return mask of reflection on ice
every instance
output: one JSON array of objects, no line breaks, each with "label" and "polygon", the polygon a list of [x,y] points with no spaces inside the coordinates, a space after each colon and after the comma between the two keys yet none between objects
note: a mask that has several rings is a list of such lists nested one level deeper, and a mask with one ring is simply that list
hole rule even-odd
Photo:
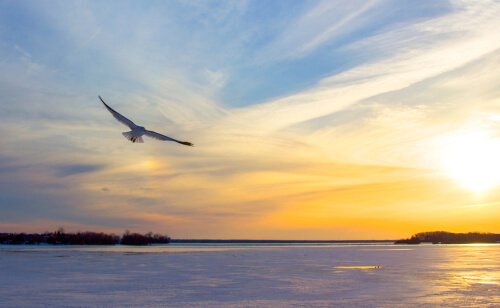
[{"label": "reflection on ice", "polygon": [[421,245],[405,248],[392,245],[357,246],[353,245],[324,246],[300,245],[277,246],[217,245],[172,245],[140,247],[121,246],[79,247],[57,246],[0,246],[0,307],[53,306],[122,306],[155,307],[161,306],[188,307],[252,306],[256,307],[295,306],[329,307],[333,306],[430,307],[440,306],[457,307],[500,307],[500,245]]},{"label": "reflection on ice", "polygon": [[38,246],[0,246],[0,252],[2,251],[10,253],[23,253],[46,252],[55,252],[55,251],[71,253],[72,252],[84,252],[107,253],[113,253],[131,255],[135,254],[158,253],[170,253],[193,252],[227,251],[243,249],[245,247],[229,246],[214,246],[202,245],[204,246],[190,245],[179,246],[173,245],[162,245],[140,246],[115,245],[113,246],[81,246],[75,245],[73,246],[42,245]]},{"label": "reflection on ice", "polygon": [[335,266],[336,269],[360,269],[364,270],[373,269],[378,269],[382,268],[382,266],[374,265],[353,265],[349,266]]},{"label": "reflection on ice", "polygon": [[499,285],[499,280],[498,273],[473,272],[467,272],[463,273],[459,273],[464,275],[459,278],[463,280],[465,284],[469,285],[478,284],[484,284]]}]

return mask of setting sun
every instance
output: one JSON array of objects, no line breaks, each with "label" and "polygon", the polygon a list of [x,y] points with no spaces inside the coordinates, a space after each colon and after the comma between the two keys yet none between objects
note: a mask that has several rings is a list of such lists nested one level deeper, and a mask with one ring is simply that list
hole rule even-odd
[{"label": "setting sun", "polygon": [[487,131],[471,131],[469,132],[456,134],[449,137],[443,145],[444,149],[442,156],[443,166],[447,175],[454,179],[463,186],[468,189],[475,192],[484,192],[500,184],[500,147],[500,141],[495,139]]}]

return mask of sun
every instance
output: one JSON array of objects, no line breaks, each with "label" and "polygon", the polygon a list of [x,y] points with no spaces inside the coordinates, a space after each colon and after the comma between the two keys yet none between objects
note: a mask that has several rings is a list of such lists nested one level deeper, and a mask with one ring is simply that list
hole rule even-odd
[{"label": "sun", "polygon": [[465,188],[471,191],[479,193],[485,192],[500,184],[500,140],[494,138],[486,131],[472,131],[457,133],[450,136],[443,141],[442,163],[445,173],[459,183]]}]

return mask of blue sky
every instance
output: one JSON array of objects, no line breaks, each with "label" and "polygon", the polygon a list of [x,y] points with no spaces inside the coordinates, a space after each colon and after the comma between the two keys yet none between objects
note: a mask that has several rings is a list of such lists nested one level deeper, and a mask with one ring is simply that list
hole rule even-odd
[{"label": "blue sky", "polygon": [[[123,89],[123,84],[134,90],[148,90],[147,76],[178,76],[202,87],[213,86],[219,100],[230,107],[252,104],[299,91],[310,87],[326,76],[342,71],[384,55],[381,50],[368,54],[363,49],[355,52],[345,49],[349,44],[392,27],[402,26],[418,20],[432,18],[451,9],[447,2],[384,1],[374,2],[366,1],[332,2],[296,1],[260,3],[256,1],[219,1],[198,3],[189,1],[131,2],[40,1],[35,3],[7,1],[2,3],[2,56],[10,61],[31,61],[32,65],[50,69],[62,86],[86,92],[101,87]],[[141,77],[129,71],[141,70]],[[351,23],[350,19],[358,19],[359,23]]]},{"label": "blue sky", "polygon": [[[451,209],[459,200],[489,204],[496,202],[494,192],[478,201],[451,184],[449,193],[427,195],[421,200],[400,200],[402,212],[366,200],[355,202],[338,192],[378,184],[390,185],[418,178],[427,185],[437,178],[448,183],[440,162],[441,141],[474,125],[498,138],[498,63],[497,14],[500,9],[497,1],[412,1],[378,0],[364,1],[0,1],[0,126],[5,136],[0,149],[0,203],[3,213],[0,223],[2,229],[51,228],[123,230],[132,229],[168,232],[181,237],[319,237],[357,238],[394,236],[407,232],[391,226],[404,223],[421,232],[421,221],[413,221],[412,206],[428,207],[451,193]],[[131,145],[119,134],[125,130],[108,115],[96,98],[100,94],[111,106],[146,127],[194,142],[195,149],[186,149],[149,140],[142,146]],[[364,211],[370,216],[371,229],[353,227],[359,214]],[[348,203],[360,210],[337,219],[333,213],[346,211]],[[332,217],[330,223],[308,223],[318,216]],[[293,200],[302,200],[311,206],[298,209]],[[292,217],[292,213],[301,213],[304,221]],[[449,228],[468,225],[463,220]]]}]

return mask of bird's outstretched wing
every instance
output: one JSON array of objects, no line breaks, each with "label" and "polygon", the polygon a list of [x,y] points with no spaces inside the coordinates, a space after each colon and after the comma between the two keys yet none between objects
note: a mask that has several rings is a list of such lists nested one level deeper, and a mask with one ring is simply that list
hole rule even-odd
[{"label": "bird's outstretched wing", "polygon": [[144,135],[158,140],[167,141],[172,141],[185,145],[190,146],[194,146],[192,143],[184,141],[180,141],[164,135],[158,133],[153,131],[145,130],[145,134]]},{"label": "bird's outstretched wing", "polygon": [[127,126],[131,129],[132,129],[137,126],[137,125],[127,118],[116,111],[106,104],[100,96],[98,96],[101,101],[105,106],[108,111],[113,115],[113,117],[121,123]]}]

